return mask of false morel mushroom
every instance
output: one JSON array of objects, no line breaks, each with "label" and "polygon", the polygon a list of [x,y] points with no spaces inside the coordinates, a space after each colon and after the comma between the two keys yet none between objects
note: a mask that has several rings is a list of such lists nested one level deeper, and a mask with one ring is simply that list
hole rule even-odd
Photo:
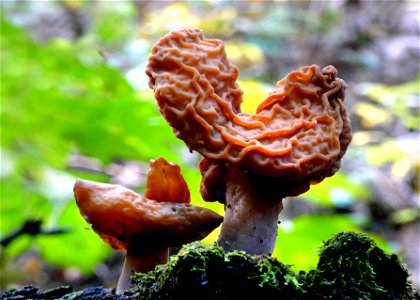
[{"label": "false morel mushroom", "polygon": [[242,91],[236,82],[239,70],[227,59],[222,40],[206,39],[199,29],[184,29],[168,33],[153,46],[146,71],[150,79],[148,84],[153,88],[160,111],[173,129],[177,137],[183,140],[190,149],[197,151],[204,157],[199,167],[202,174],[201,193],[206,201],[218,201],[225,204],[225,216],[218,242],[226,250],[240,249],[253,254],[271,254],[276,240],[278,215],[282,209],[282,199],[287,196],[295,196],[308,190],[310,185],[317,183],[336,172],[351,140],[351,125],[343,104],[346,82],[336,77],[338,71],[332,66],[321,68],[316,65],[306,66],[290,73],[276,84],[276,88],[260,103],[255,114],[241,113]]},{"label": "false morel mushroom", "polygon": [[[121,186],[82,180],[77,180],[74,186],[75,198],[81,214],[103,240],[116,250],[127,250],[123,269],[118,282],[117,292],[122,293],[132,286],[131,276],[136,272],[146,273],[154,269],[155,265],[166,263],[168,259],[168,247],[180,246],[189,242],[203,239],[221,223],[223,218],[210,210],[189,204],[189,191],[177,165],[168,163],[162,157],[150,162],[150,169],[147,179],[145,197]],[[170,189],[165,188],[166,184],[170,185]],[[147,197],[154,197],[158,199],[151,199]]]}]

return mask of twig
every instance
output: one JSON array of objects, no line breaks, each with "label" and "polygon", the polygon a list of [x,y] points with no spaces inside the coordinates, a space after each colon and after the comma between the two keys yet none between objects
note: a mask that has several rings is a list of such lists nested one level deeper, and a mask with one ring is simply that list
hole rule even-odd
[{"label": "twig", "polygon": [[51,228],[45,229],[41,228],[42,220],[27,220],[21,227],[13,231],[0,240],[0,247],[6,247],[14,240],[20,236],[26,234],[33,236],[40,235],[40,234],[45,235],[50,235],[66,233],[71,230],[68,228]]}]

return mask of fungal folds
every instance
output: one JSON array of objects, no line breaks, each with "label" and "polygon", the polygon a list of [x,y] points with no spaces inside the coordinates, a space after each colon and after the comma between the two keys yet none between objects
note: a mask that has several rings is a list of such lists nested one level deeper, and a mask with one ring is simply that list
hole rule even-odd
[{"label": "fungal folds", "polygon": [[239,70],[227,59],[222,40],[206,39],[201,31],[196,29],[185,29],[172,32],[161,38],[153,47],[146,72],[150,78],[149,85],[155,90],[155,96],[161,112],[173,129],[176,135],[186,143],[191,150],[197,151],[211,163],[225,163],[248,170],[257,175],[280,178],[284,181],[300,182],[303,186],[318,182],[335,173],[351,139],[351,131],[350,122],[343,104],[346,85],[344,81],[336,77],[338,71],[332,66],[321,68],[315,65],[303,67],[290,73],[276,84],[275,89],[260,103],[255,114],[241,113],[242,91],[236,82]]}]

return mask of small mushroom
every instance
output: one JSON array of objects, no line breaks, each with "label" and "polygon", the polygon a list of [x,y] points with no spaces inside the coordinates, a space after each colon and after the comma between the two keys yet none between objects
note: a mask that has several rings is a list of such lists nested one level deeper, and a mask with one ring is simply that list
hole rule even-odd
[{"label": "small mushroom", "polygon": [[[116,250],[127,250],[123,269],[118,282],[117,293],[122,293],[132,286],[131,276],[136,272],[144,273],[153,270],[156,265],[168,262],[168,247],[174,247],[193,241],[202,239],[221,224],[223,218],[210,210],[185,203],[187,192],[189,201],[189,191],[180,173],[174,172],[177,168],[161,159],[151,163],[151,176],[149,172],[148,180],[152,182],[147,188],[147,195],[161,197],[158,201],[143,197],[135,192],[118,185],[108,184],[81,180],[77,180],[74,186],[75,198],[81,214],[103,240]],[[178,199],[168,195],[172,202],[165,202],[162,197],[166,194],[170,194],[171,190],[155,193],[153,189],[160,190],[156,180],[160,179],[157,175],[161,169],[159,166],[166,165],[165,170],[169,169],[173,176],[161,178],[162,190],[165,190],[164,184],[169,181],[174,182],[178,181],[181,188],[174,188],[179,192],[175,193],[182,197]],[[158,166],[154,167],[155,162]]]},{"label": "small mushroom", "polygon": [[150,161],[150,168],[147,175],[146,185],[144,193],[144,197],[160,202],[186,203],[190,203],[190,193],[187,185],[181,173],[180,168],[177,164],[167,162],[164,158],[160,157]]},{"label": "small mushroom", "polygon": [[283,207],[282,202],[283,197],[298,195],[309,189],[309,185],[317,183],[336,172],[351,140],[351,125],[343,103],[346,84],[342,79],[336,77],[338,71],[332,66],[321,68],[316,65],[306,66],[290,73],[276,84],[276,88],[260,103],[255,114],[241,113],[242,91],[236,82],[239,70],[227,59],[222,40],[206,39],[199,29],[184,29],[168,33],[153,46],[146,71],[150,87],[154,89],[155,95],[160,111],[173,129],[177,137],[183,140],[190,149],[197,151],[204,157],[200,165],[202,175],[201,192],[206,201],[218,201],[225,204],[225,216],[218,242],[227,250],[239,249],[254,254],[271,254],[276,240],[278,216]]}]

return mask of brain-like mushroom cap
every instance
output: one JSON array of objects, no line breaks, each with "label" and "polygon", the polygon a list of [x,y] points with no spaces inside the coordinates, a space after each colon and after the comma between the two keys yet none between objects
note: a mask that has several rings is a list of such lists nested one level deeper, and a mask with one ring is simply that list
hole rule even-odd
[{"label": "brain-like mushroom cap", "polygon": [[130,190],[117,185],[100,183],[89,181],[77,180],[74,186],[75,198],[81,214],[97,233],[116,250],[125,250],[129,241],[136,239],[152,240],[160,246],[176,246],[196,240],[200,240],[206,236],[222,222],[223,218],[219,215],[207,209],[182,203],[159,202],[145,198]]},{"label": "brain-like mushroom cap", "polygon": [[[285,194],[296,194],[307,189],[310,183],[316,183],[333,174],[339,169],[340,162],[351,140],[351,129],[350,122],[343,104],[346,85],[344,81],[336,77],[338,71],[332,66],[321,68],[315,65],[304,67],[289,74],[277,83],[275,90],[259,105],[255,114],[248,114],[240,112],[240,105],[242,101],[242,91],[236,83],[238,72],[237,68],[227,60],[222,41],[215,39],[206,39],[199,29],[185,29],[168,33],[153,46],[146,72],[150,79],[149,84],[155,91],[155,96],[162,114],[173,128],[176,135],[186,143],[191,150],[195,150],[202,154],[207,162],[202,170],[203,176],[226,165],[239,167],[257,176],[278,178],[283,182],[293,182],[294,189],[286,189]],[[218,168],[209,168],[214,165]]]}]

